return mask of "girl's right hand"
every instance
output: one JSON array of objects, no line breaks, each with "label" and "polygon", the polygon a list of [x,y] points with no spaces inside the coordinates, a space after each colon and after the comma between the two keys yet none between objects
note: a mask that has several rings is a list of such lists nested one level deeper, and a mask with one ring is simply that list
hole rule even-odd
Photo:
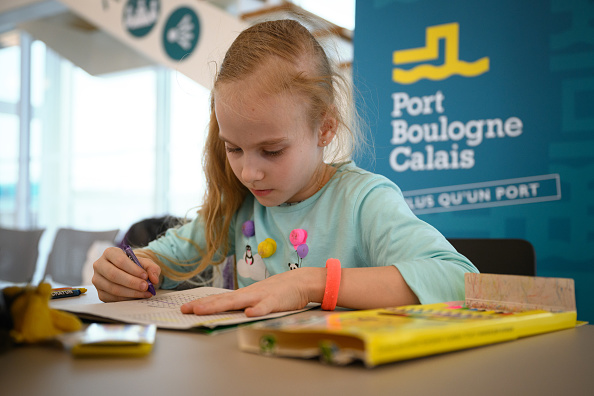
[{"label": "girl's right hand", "polygon": [[92,283],[96,287],[100,301],[109,302],[151,297],[152,295],[148,290],[147,277],[157,289],[158,285],[161,268],[149,258],[137,257],[143,268],[139,268],[122,250],[116,247],[111,247],[106,249],[101,257],[93,263],[94,274],[92,278]]}]

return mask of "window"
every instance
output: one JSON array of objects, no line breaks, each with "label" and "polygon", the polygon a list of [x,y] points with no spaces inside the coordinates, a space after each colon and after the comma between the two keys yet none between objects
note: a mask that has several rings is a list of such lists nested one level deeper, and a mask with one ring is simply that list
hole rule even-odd
[{"label": "window", "polygon": [[202,203],[205,189],[205,181],[202,166],[203,149],[210,115],[210,91],[179,73],[171,71],[171,88],[172,98],[171,102],[170,171],[170,206],[171,214],[182,217],[186,216],[193,217],[196,207]]},{"label": "window", "polygon": [[[19,131],[18,104],[20,97],[20,46],[12,45],[0,49],[0,227],[16,227],[16,194],[19,175]],[[12,36],[2,36],[2,43],[13,41],[18,36],[13,34]]]},{"label": "window", "polygon": [[68,177],[70,181],[68,223],[78,229],[125,227],[141,218],[154,215],[155,182],[156,88],[155,70],[151,69],[138,70],[109,76],[95,77],[89,75],[81,69],[75,68],[72,74],[72,94],[68,114],[71,123],[69,160],[71,164]]},{"label": "window", "polygon": [[[204,192],[204,178],[202,174],[202,148],[209,117],[209,91],[178,72],[151,67],[99,76],[92,76],[55,53],[38,40],[31,45],[31,95],[32,111],[30,127],[30,205],[26,208],[30,215],[30,228],[46,228],[69,227],[83,229],[118,229],[125,231],[131,224],[144,218],[168,214],[191,217],[202,201]],[[0,226],[18,227],[17,212],[24,202],[18,202],[16,193],[19,176],[19,147],[20,49],[18,45],[0,49],[0,87]],[[158,84],[158,74],[163,72],[165,87]],[[156,178],[157,172],[167,169],[164,179]],[[161,95],[161,106],[157,106],[157,95]]]}]

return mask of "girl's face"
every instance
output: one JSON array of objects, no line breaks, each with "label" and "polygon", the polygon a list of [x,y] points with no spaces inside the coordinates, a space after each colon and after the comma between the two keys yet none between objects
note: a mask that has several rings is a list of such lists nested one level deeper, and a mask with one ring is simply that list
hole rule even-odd
[{"label": "girl's face", "polygon": [[215,112],[220,130],[219,138],[224,141],[228,160],[235,175],[252,193],[261,204],[269,207],[287,203],[299,202],[315,194],[319,189],[324,167],[322,138],[319,131],[313,131],[307,118],[305,100],[300,96],[287,94],[261,95],[257,93],[257,81],[251,80],[223,84],[217,91],[215,97]]}]

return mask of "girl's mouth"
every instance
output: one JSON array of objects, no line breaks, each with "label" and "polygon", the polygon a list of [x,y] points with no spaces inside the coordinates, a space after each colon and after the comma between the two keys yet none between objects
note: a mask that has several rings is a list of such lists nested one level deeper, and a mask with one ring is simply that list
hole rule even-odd
[{"label": "girl's mouth", "polygon": [[258,197],[263,197],[268,195],[273,191],[270,189],[262,190],[250,189],[253,194]]}]

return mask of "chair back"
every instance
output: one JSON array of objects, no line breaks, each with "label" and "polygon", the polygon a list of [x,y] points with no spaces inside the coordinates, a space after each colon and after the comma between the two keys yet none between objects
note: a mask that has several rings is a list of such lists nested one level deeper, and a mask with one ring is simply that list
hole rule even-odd
[{"label": "chair back", "polygon": [[113,244],[117,235],[120,230],[96,231],[87,231],[65,228],[60,228],[57,232],[47,262],[45,274],[51,276],[52,281],[65,285],[77,286],[82,284],[82,270],[87,258],[87,253],[95,241],[107,241]]},{"label": "chair back", "polygon": [[458,252],[467,257],[477,268],[482,273],[502,274],[536,276],[536,260],[534,248],[530,242],[522,239],[513,239],[465,238],[454,238],[448,240]]},{"label": "chair back", "polygon": [[160,217],[153,217],[144,219],[132,224],[120,242],[120,248],[125,244],[130,246],[133,248],[141,248],[147,246],[149,242],[153,241],[166,232],[170,228],[184,224],[186,222],[183,218],[179,218],[174,216],[164,216]]},{"label": "chair back", "polygon": [[27,230],[20,230],[0,228],[0,280],[19,283],[32,281],[36,268],[39,252],[39,241],[45,229]]}]

